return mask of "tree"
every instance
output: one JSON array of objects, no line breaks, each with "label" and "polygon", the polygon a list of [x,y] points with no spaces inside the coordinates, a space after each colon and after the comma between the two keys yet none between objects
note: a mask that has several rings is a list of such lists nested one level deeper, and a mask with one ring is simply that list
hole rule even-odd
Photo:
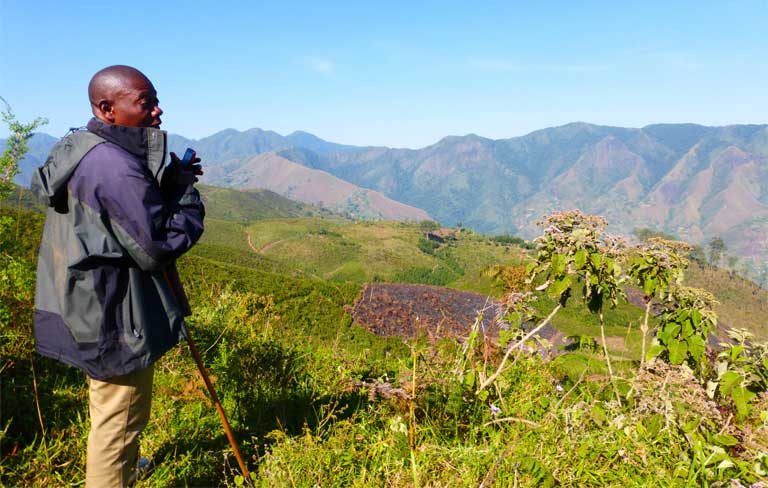
[{"label": "tree", "polygon": [[716,236],[709,241],[709,251],[710,249],[709,259],[710,265],[714,266],[718,265],[721,259],[723,254],[727,249],[726,245],[724,241],[720,236]]},{"label": "tree", "polygon": [[675,236],[662,231],[656,230],[649,228],[635,228],[632,232],[637,239],[642,242],[646,242],[652,238],[659,238],[664,239],[668,241],[675,241],[679,239]]},{"label": "tree", "polygon": [[10,133],[7,140],[7,146],[0,159],[0,200],[4,200],[13,190],[13,179],[18,172],[18,167],[19,163],[26,153],[28,149],[27,141],[32,137],[34,130],[48,122],[47,119],[39,117],[28,123],[19,122],[16,118],[9,104],[4,98],[0,97],[0,101],[4,103],[4,109],[0,114],[3,120],[8,126]]},{"label": "tree", "polygon": [[763,263],[760,268],[758,274],[758,278],[760,287],[762,288],[766,288],[766,281],[768,278],[768,263]]},{"label": "tree", "polygon": [[545,228],[543,235],[535,239],[537,250],[535,261],[529,265],[529,283],[540,277],[546,281],[535,290],[544,291],[559,302],[552,314],[565,305],[571,295],[572,287],[579,286],[581,290],[581,297],[590,312],[598,315],[604,356],[616,398],[620,403],[620,396],[615,380],[605,335],[604,304],[615,307],[619,298],[626,298],[621,285],[626,279],[619,262],[626,257],[626,247],[623,239],[603,232],[608,222],[600,216],[584,214],[578,210],[549,214],[537,224]]},{"label": "tree", "polygon": [[423,220],[419,222],[420,231],[427,232],[438,230],[440,228],[440,224],[434,221],[430,220]]},{"label": "tree", "polygon": [[696,263],[699,267],[699,269],[703,269],[707,261],[706,253],[703,248],[699,245],[693,245],[688,257],[690,261]]},{"label": "tree", "polygon": [[646,305],[644,319],[641,325],[642,340],[641,359],[641,366],[646,362],[646,341],[648,330],[649,319],[654,298],[662,303],[667,302],[671,296],[673,287],[681,285],[685,270],[688,266],[689,262],[686,257],[691,251],[692,247],[686,243],[678,241],[672,241],[657,237],[653,237],[637,246],[632,253],[629,263],[629,274],[644,292]]}]

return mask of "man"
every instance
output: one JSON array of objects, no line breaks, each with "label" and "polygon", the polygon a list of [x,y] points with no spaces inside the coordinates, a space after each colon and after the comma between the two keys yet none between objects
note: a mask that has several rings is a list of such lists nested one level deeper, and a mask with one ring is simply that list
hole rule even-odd
[{"label": "man", "polygon": [[185,301],[177,280],[174,260],[193,246],[203,233],[204,206],[193,184],[201,172],[198,163],[184,169],[174,153],[166,165],[166,133],[159,129],[162,113],[154,86],[144,74],[130,66],[109,66],[92,76],[88,89],[93,116],[85,130],[76,130],[62,139],[33,178],[32,189],[49,204],[39,255],[35,311],[35,332],[37,352],[79,368],[89,376],[89,408],[91,420],[86,467],[86,487],[125,487],[134,475],[138,457],[138,437],[149,420],[154,362],[184,337],[183,321]]}]

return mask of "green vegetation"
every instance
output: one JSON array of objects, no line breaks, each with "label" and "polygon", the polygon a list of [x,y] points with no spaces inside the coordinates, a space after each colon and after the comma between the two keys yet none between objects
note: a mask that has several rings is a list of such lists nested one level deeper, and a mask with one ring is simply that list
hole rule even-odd
[{"label": "green vegetation", "polygon": [[[195,313],[188,322],[259,486],[712,486],[737,480],[746,485],[768,476],[768,414],[766,347],[742,331],[711,363],[694,344],[711,325],[712,312],[676,288],[676,273],[666,274],[658,259],[640,249],[629,267],[621,243],[603,235],[599,219],[588,225],[568,213],[553,218],[533,257],[515,245],[461,230],[454,241],[438,244],[423,238],[433,224],[376,223],[270,214],[256,203],[248,210],[213,211],[203,241],[178,263]],[[0,207],[0,394],[3,401],[0,431],[0,486],[68,486],[82,481],[88,423],[85,375],[34,353],[31,325],[37,247],[43,220],[40,212]],[[153,415],[142,441],[143,455],[153,458],[155,469],[137,487],[244,486],[217,418],[186,347],[179,346],[157,362]],[[498,337],[487,336],[477,320],[464,341],[421,336],[411,341],[379,337],[353,323],[347,311],[366,281],[401,279],[443,284],[502,297],[500,310],[486,311],[509,324]],[[573,339],[574,350],[548,362],[527,348],[535,335],[520,328],[526,320],[539,325],[551,323]],[[630,276],[656,302],[666,306],[658,319],[622,299]],[[649,352],[660,356],[641,368],[641,325],[646,331],[661,330]],[[518,272],[533,260],[529,281],[541,292],[525,292]],[[217,206],[217,191],[209,193],[209,211]],[[228,199],[252,198],[221,192]],[[255,215],[270,216],[269,220],[249,221]]]},{"label": "green vegetation", "polygon": [[[440,285],[484,293],[493,293],[493,281],[482,273],[489,266],[499,263],[517,263],[524,258],[518,247],[498,245],[486,237],[469,232],[459,232],[457,240],[439,244],[424,238],[424,224],[413,224],[394,222],[357,222],[310,218],[273,219],[254,222],[245,228],[253,250],[287,268],[300,270],[307,275],[335,281],[351,281],[359,283],[370,281],[391,281]],[[219,243],[236,239],[237,228],[231,223],[224,224],[214,223],[219,228],[226,224],[226,230],[207,232],[202,241],[208,244],[209,235]]]},{"label": "green vegetation", "polygon": [[[621,402],[617,402],[603,355],[589,347],[590,339],[580,338],[583,347],[549,362],[523,351],[516,351],[495,379],[487,382],[500,363],[500,353],[489,351],[481,331],[475,328],[468,342],[384,339],[354,325],[344,309],[359,292],[359,283],[313,277],[295,261],[292,276],[282,252],[259,254],[242,245],[245,229],[271,231],[258,245],[302,235],[331,254],[347,247],[353,260],[374,246],[367,241],[380,240],[389,251],[360,269],[361,275],[395,269],[391,256],[399,246],[409,246],[408,259],[440,262],[450,259],[465,272],[482,268],[471,259],[480,256],[489,261],[510,251],[480,236],[462,232],[454,245],[441,245],[431,256],[419,249],[420,230],[416,226],[388,223],[343,223],[301,218],[248,225],[214,220],[210,241],[179,262],[195,313],[189,322],[259,486],[410,486],[414,485],[461,486],[584,486],[706,485],[718,480],[739,479],[746,483],[756,481],[766,469],[760,434],[762,406],[752,397],[738,425],[722,416],[687,370],[658,363],[638,375],[635,361],[615,355],[612,369]],[[3,297],[3,304],[28,315],[3,324],[3,390],[4,408],[0,480],[7,485],[44,486],[63,485],[82,479],[87,423],[85,381],[81,373],[33,354],[29,321],[34,271],[33,262],[41,215],[5,209],[9,221],[38,222],[17,236],[7,233],[3,250],[24,266],[24,279],[13,286],[20,298]],[[151,475],[137,486],[234,486],[243,482],[190,356],[182,346],[163,357],[157,369],[153,415],[141,445],[157,465]],[[574,290],[573,301],[558,316],[562,323],[593,338],[597,327],[581,320],[593,316],[581,302],[580,290]],[[605,313],[606,335],[625,335],[629,321],[640,322],[643,310],[623,303]],[[761,372],[755,347],[728,355],[748,379]],[[557,298],[542,297],[536,304],[540,315],[558,304]],[[728,374],[721,379],[723,395],[730,394],[737,382]],[[525,255],[515,250],[506,262],[520,263]]]},{"label": "green vegetation", "polygon": [[527,249],[533,249],[536,247],[531,244],[520,237],[507,234],[503,234],[501,235],[493,236],[491,239],[495,242],[506,244],[510,244],[518,246]]},{"label": "green vegetation", "polygon": [[238,222],[244,223],[260,219],[288,217],[303,217],[318,216],[333,217],[332,213],[314,206],[294,201],[270,191],[266,190],[246,190],[242,191],[206,185],[199,185],[198,188],[205,203],[216,202],[206,208],[208,218]]},{"label": "green vegetation", "polygon": [[32,136],[35,129],[47,123],[47,120],[43,118],[37,118],[31,122],[27,123],[23,123],[17,120],[10,106],[4,98],[0,97],[0,102],[4,104],[4,109],[0,112],[0,116],[8,127],[10,133],[3,152],[0,156],[0,200],[5,199],[12,191],[14,187],[14,176],[19,172],[19,162],[24,156],[28,150],[28,141]]},{"label": "green vegetation", "polygon": [[764,318],[768,317],[768,292],[753,282],[725,269],[714,267],[693,265],[685,271],[685,280],[693,286],[706,289],[713,293],[718,303],[714,306],[719,318],[719,323],[721,327],[745,329],[750,330],[759,340],[768,340],[768,321]]},{"label": "green vegetation", "polygon": [[38,212],[45,212],[45,207],[34,195],[31,191],[26,188],[17,185],[13,185],[5,197],[0,196],[0,208],[10,208],[30,210],[34,210]]}]

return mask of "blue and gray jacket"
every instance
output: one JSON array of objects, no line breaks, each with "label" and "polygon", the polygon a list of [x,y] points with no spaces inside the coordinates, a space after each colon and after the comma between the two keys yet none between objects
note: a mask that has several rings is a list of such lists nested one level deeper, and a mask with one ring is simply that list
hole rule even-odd
[{"label": "blue and gray jacket", "polygon": [[93,378],[103,379],[125,374],[151,364],[184,337],[183,310],[168,279],[169,272],[175,273],[175,259],[194,245],[203,233],[204,208],[198,192],[192,185],[178,186],[172,180],[175,169],[166,164],[166,132],[155,128],[134,128],[107,124],[92,118],[85,130],[75,131],[58,142],[45,163],[33,176],[32,190],[49,205],[39,254],[34,319],[36,346],[39,353],[80,368]]}]

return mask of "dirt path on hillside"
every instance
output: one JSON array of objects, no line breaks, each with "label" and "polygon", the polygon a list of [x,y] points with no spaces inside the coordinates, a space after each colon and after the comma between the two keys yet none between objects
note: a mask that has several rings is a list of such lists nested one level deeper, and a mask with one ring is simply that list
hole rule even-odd
[{"label": "dirt path on hillside", "polygon": [[255,252],[257,253],[259,252],[254,246],[252,243],[250,233],[249,233],[246,228],[245,232],[247,239],[247,243],[250,248]]},{"label": "dirt path on hillside", "polygon": [[341,265],[334,269],[334,270],[327,272],[322,275],[327,279],[333,277],[336,273],[340,271],[344,268],[345,264],[341,264]]},{"label": "dirt path on hillside", "polygon": [[274,241],[268,243],[263,246],[262,247],[258,252],[262,254],[266,253],[268,250],[277,245],[288,240],[289,239],[282,239]]},{"label": "dirt path on hillside", "polygon": [[264,254],[270,249],[276,245],[282,243],[288,239],[282,239],[275,241],[270,242],[258,249],[253,245],[250,234],[246,229],[245,232],[248,246],[255,252],[260,254]]}]

